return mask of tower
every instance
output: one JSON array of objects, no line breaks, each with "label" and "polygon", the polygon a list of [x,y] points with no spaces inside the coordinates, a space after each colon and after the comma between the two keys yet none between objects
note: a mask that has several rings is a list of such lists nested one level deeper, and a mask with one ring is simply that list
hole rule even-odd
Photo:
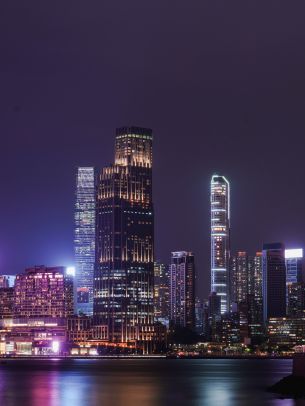
[{"label": "tower", "polygon": [[229,279],[230,241],[230,185],[227,179],[223,176],[213,175],[211,181],[210,201],[211,205],[211,292],[216,292],[221,298],[221,313],[223,314],[229,311],[230,298],[229,297],[229,292],[230,286]]}]

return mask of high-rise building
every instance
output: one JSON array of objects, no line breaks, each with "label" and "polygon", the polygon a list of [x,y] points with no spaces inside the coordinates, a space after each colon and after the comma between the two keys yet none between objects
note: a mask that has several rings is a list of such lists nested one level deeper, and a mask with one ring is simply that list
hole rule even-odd
[{"label": "high-rise building", "polygon": [[207,338],[209,341],[218,342],[221,340],[221,333],[222,335],[221,328],[221,296],[219,295],[215,292],[211,292],[208,299],[208,325]]},{"label": "high-rise building", "polygon": [[216,292],[221,298],[221,312],[222,314],[229,311],[230,299],[229,295],[230,291],[230,283],[229,279],[230,269],[229,263],[230,259],[230,185],[227,179],[223,176],[213,175],[211,181],[211,191],[210,195],[211,209],[211,292]]},{"label": "high-rise building", "polygon": [[250,323],[263,323],[263,301],[262,278],[262,252],[256,252],[255,257],[248,257],[248,300],[250,315]]},{"label": "high-rise building", "polygon": [[305,315],[305,284],[302,282],[298,282],[294,283],[289,283],[287,288],[288,290],[287,313],[288,317],[304,317]]},{"label": "high-rise building", "polygon": [[263,280],[263,307],[264,321],[266,321],[272,317],[285,317],[286,313],[286,271],[284,249],[284,245],[281,243],[273,243],[271,244],[264,244],[263,249],[262,258]]},{"label": "high-rise building", "polygon": [[170,270],[170,320],[172,324],[193,329],[195,328],[195,265],[193,253],[185,251],[180,251],[176,252],[172,252]]},{"label": "high-rise building", "polygon": [[248,257],[247,253],[243,251],[239,251],[236,255],[232,256],[230,260],[231,266],[230,272],[231,296],[231,303],[238,303],[247,299],[248,289]]},{"label": "high-rise building", "polygon": [[108,338],[111,342],[138,343],[147,349],[153,335],[154,313],[153,303],[154,263],[154,218],[152,196],[152,130],[138,127],[117,128],[115,144],[115,164],[103,169],[99,178],[97,208],[97,232],[96,263],[94,283],[94,317],[96,323],[106,326],[108,330]]},{"label": "high-rise building", "polygon": [[34,266],[36,267],[26,269],[24,273],[16,276],[14,292],[14,317],[19,318],[37,318],[42,317],[65,318],[73,315],[73,276],[68,273],[64,267],[56,267]]},{"label": "high-rise building", "polygon": [[154,311],[155,319],[161,321],[169,320],[169,273],[168,266],[164,264],[159,262],[155,262],[154,267]]},{"label": "high-rise building", "polygon": [[78,167],[76,179],[76,192],[75,215],[75,230],[74,247],[75,251],[76,285],[76,293],[75,302],[76,312],[85,315],[93,315],[93,284],[95,260],[95,234],[96,202],[96,175],[94,167]]},{"label": "high-rise building", "polygon": [[287,285],[291,283],[299,283],[303,281],[303,277],[302,273],[303,269],[303,249],[286,249],[285,252],[286,275],[286,285]]}]

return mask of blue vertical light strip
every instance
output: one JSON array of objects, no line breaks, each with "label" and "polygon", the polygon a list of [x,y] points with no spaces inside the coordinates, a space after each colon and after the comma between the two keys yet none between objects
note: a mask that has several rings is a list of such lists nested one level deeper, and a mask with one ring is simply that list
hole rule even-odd
[{"label": "blue vertical light strip", "polygon": [[229,269],[230,247],[230,185],[227,179],[223,176],[213,175],[211,181],[210,199],[211,207],[211,291],[217,293],[221,298],[221,313],[224,314],[229,310]]},{"label": "blue vertical light strip", "polygon": [[74,241],[75,257],[76,278],[75,309],[78,314],[93,315],[93,283],[95,259],[95,228],[96,206],[96,175],[94,167],[77,167],[76,186],[75,221],[75,237]]}]

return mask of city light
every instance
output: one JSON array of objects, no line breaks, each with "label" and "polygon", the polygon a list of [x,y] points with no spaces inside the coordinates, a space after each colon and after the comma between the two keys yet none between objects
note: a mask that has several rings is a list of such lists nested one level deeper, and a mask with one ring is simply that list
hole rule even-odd
[{"label": "city light", "polygon": [[70,266],[66,268],[66,275],[73,276],[74,278],[75,274],[76,271],[74,266]]},{"label": "city light", "polygon": [[58,341],[53,341],[52,344],[52,350],[54,353],[58,353],[59,351],[60,345]]},{"label": "city light", "polygon": [[286,249],[285,252],[285,257],[286,259],[295,258],[303,258],[303,249]]}]

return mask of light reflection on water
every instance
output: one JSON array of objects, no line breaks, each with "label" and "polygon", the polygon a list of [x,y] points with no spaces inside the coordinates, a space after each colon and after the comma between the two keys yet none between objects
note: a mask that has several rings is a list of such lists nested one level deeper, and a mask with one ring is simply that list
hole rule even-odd
[{"label": "light reflection on water", "polygon": [[279,399],[265,390],[267,386],[287,375],[291,372],[291,360],[100,360],[40,361],[30,360],[24,361],[8,360],[6,364],[0,364],[0,406],[113,406],[146,406],[165,405],[176,406],[181,405],[260,406],[264,405],[279,406],[300,406],[305,405],[305,400],[296,401]]}]

